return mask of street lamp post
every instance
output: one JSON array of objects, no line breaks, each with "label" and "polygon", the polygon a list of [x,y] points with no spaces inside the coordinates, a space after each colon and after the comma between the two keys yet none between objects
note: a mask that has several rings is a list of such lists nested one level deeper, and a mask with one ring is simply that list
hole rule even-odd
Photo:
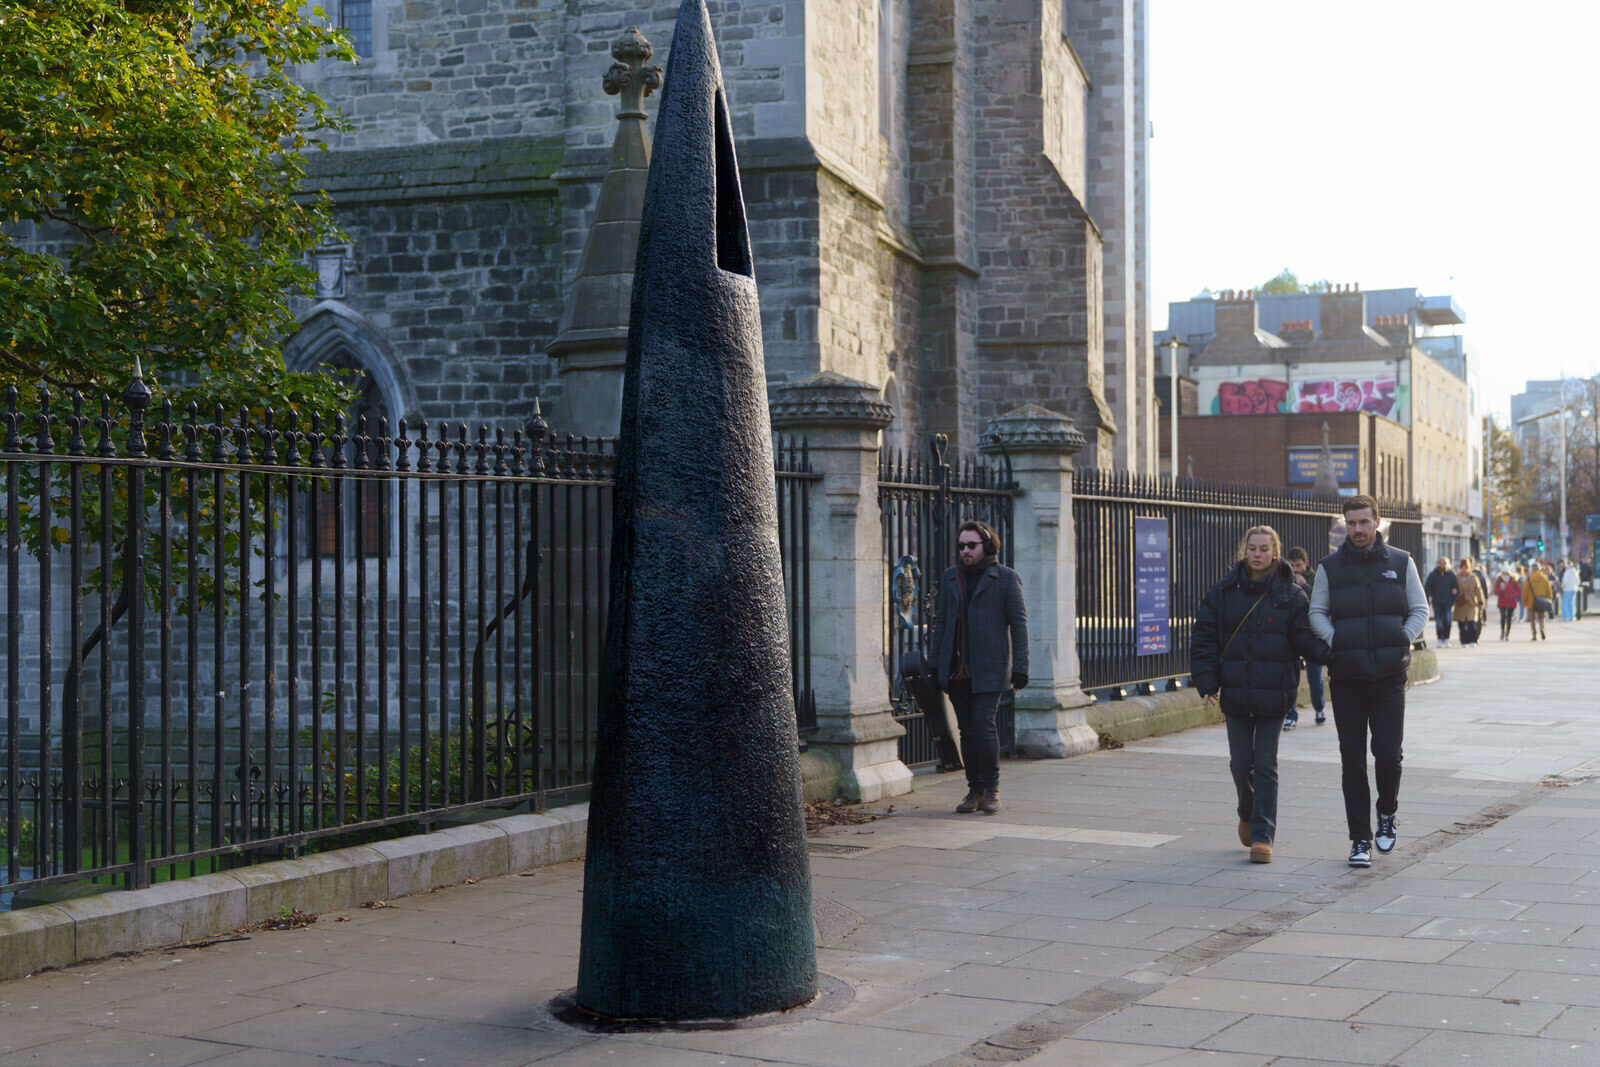
[{"label": "street lamp post", "polygon": [[1566,413],[1568,379],[1562,376],[1559,389],[1560,407],[1524,417],[1515,421],[1519,425],[1538,421],[1555,415],[1560,423],[1560,438],[1558,462],[1559,497],[1559,523],[1557,535],[1560,559],[1570,558],[1570,542],[1568,530],[1567,499],[1567,436]]},{"label": "street lamp post", "polygon": [[1179,394],[1177,357],[1180,341],[1176,337],[1169,339],[1169,392],[1168,403],[1169,425],[1169,452],[1171,477],[1176,483],[1177,475],[1178,440],[1179,430],[1178,422],[1179,416],[1178,398]]}]

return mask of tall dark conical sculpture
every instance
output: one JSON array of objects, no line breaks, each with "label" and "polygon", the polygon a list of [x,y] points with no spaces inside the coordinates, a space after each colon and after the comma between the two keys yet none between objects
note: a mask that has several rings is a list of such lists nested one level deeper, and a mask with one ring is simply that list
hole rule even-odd
[{"label": "tall dark conical sculpture", "polygon": [[739,1017],[793,1007],[814,997],[817,979],[798,756],[757,293],[731,128],[708,12],[702,0],[684,0],[677,19],[657,122],[635,268],[618,459],[609,623],[601,686],[597,757],[591,798],[577,1004],[619,1018],[682,1019]]}]

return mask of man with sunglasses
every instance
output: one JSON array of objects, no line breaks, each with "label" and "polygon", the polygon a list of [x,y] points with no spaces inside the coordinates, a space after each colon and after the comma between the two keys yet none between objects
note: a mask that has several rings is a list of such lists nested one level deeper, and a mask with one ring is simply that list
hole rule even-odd
[{"label": "man with sunglasses", "polygon": [[931,643],[936,681],[950,698],[956,714],[969,790],[955,811],[993,815],[1000,811],[997,716],[999,703],[1006,690],[1024,688],[1028,682],[1028,651],[1027,618],[1019,574],[997,562],[1001,546],[997,533],[986,523],[969,519],[960,526],[957,537],[958,564],[946,570],[940,581]]}]

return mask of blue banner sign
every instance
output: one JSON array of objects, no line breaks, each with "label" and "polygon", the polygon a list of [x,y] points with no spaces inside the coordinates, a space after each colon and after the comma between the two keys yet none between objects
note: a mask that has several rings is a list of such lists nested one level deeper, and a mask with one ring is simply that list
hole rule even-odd
[{"label": "blue banner sign", "polygon": [[1135,518],[1135,578],[1136,654],[1141,656],[1167,653],[1170,649],[1170,549],[1168,520],[1161,518]]},{"label": "blue banner sign", "polygon": [[[1321,454],[1321,447],[1290,447],[1288,451],[1288,484],[1310,484],[1315,482]],[[1356,484],[1359,480],[1360,449],[1355,447],[1330,449],[1334,475],[1339,484]]]}]

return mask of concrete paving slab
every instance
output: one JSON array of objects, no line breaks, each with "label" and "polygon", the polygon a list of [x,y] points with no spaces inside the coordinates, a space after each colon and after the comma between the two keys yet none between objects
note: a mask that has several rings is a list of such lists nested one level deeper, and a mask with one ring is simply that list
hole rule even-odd
[{"label": "concrete paving slab", "polygon": [[964,964],[917,983],[912,989],[922,992],[999,999],[1028,1004],[1052,1005],[1081,994],[1099,984],[1101,976],[1029,969],[1015,965],[990,966],[978,964]]},{"label": "concrete paving slab", "polygon": [[1566,1009],[1562,1005],[1497,997],[1457,997],[1404,993],[1387,993],[1351,1016],[1354,1020],[1486,1033],[1532,1036],[1539,1034]]},{"label": "concrete paving slab", "polygon": [[1231,1067],[1263,1067],[1267,1064],[1283,1062],[1268,1056],[1207,1052],[1111,1042],[1074,1039],[1051,1045],[1026,1061],[1030,1067],[1078,1067],[1091,1063],[1099,1067]]},{"label": "concrete paving slab", "polygon": [[1563,1009],[1559,1016],[1544,1028],[1542,1036],[1559,1040],[1592,1044],[1600,1041],[1600,1008],[1574,1006]]},{"label": "concrete paving slab", "polygon": [[1594,1050],[1577,1043],[1534,1037],[1518,1037],[1478,1033],[1466,1033],[1440,1030],[1430,1034],[1407,1049],[1395,1062],[1406,1067],[1441,1067],[1446,1064],[1457,1065],[1466,1062],[1510,1064],[1586,1065],[1594,1063]]},{"label": "concrete paving slab", "polygon": [[443,1023],[360,1045],[350,1051],[349,1057],[360,1061],[410,1067],[419,1064],[472,1064],[476,1067],[517,1067],[592,1043],[593,1037],[568,1031],[548,1032],[473,1023]]},{"label": "concrete paving slab", "polygon": [[1547,945],[1558,945],[1570,938],[1580,928],[1578,923],[1542,922],[1525,919],[1502,921],[1474,919],[1440,918],[1428,922],[1417,928],[1411,936],[1415,938],[1447,938],[1465,941],[1484,942],[1502,942]]},{"label": "concrete paving slab", "polygon": [[863,1021],[875,1026],[926,1034],[937,1034],[964,1037],[969,1041],[975,1041],[1033,1015],[1038,1010],[1032,1002],[1017,1002],[966,995],[935,993],[922,996]]},{"label": "concrete paving slab", "polygon": [[1203,1041],[1246,1018],[1243,1013],[1167,1007],[1136,1004],[1095,1021],[1075,1032],[1074,1038],[1102,1042],[1167,1046],[1182,1048],[1198,1047]]},{"label": "concrete paving slab", "polygon": [[1302,932],[1298,930],[1285,930],[1248,946],[1244,951],[1292,955],[1324,956],[1347,959],[1362,959],[1416,962],[1438,962],[1464,946],[1466,942],[1441,940],[1385,937],[1366,935]]},{"label": "concrete paving slab", "polygon": [[823,1067],[857,1067],[864,1063],[902,1064],[908,1067],[935,1062],[957,1052],[970,1042],[965,1037],[922,1033],[873,1026],[845,1025],[822,1020],[812,1020],[773,1034],[764,1035],[739,1048],[740,1054],[747,1057]]},{"label": "concrete paving slab", "polygon": [[1493,995],[1505,998],[1525,1000],[1534,999],[1568,1005],[1600,1007],[1600,976],[1553,973],[1544,971],[1520,970],[1492,988]]},{"label": "concrete paving slab", "polygon": [[1278,983],[1311,984],[1348,962],[1342,959],[1316,956],[1278,954],[1261,951],[1235,953],[1194,972],[1194,977],[1252,980]]},{"label": "concrete paving slab", "polygon": [[207,1061],[232,1049],[227,1045],[175,1037],[138,1034],[118,1029],[95,1028],[86,1032],[76,1033],[49,1044],[35,1045],[17,1052],[0,1055],[0,1067],[18,1067],[22,1065],[57,1064],[78,1067],[122,1067],[134,1062],[155,1062],[175,1067]]},{"label": "concrete paving slab", "polygon": [[1144,998],[1140,1003],[1178,1008],[1191,1008],[1247,1014],[1284,1015],[1302,1018],[1329,1019],[1346,1018],[1382,996],[1381,991],[1340,988],[1191,976],[1183,978]]},{"label": "concrete paving slab", "polygon": [[1086,946],[1067,943],[1047,944],[1013,959],[1017,966],[1033,970],[1112,977],[1122,975],[1148,966],[1163,956],[1163,952],[1101,946]]},{"label": "concrete paving slab", "polygon": [[1383,990],[1470,996],[1487,995],[1492,990],[1499,994],[1501,984],[1517,973],[1509,969],[1464,966],[1444,967],[1432,964],[1363,960],[1354,960],[1320,980],[1317,984]]},{"label": "concrete paving slab", "polygon": [[1563,946],[1555,947],[1500,943],[1475,943],[1466,945],[1443,960],[1442,964],[1490,967],[1508,967],[1518,970],[1539,970],[1557,973],[1584,974],[1600,974],[1600,949]]},{"label": "concrete paving slab", "polygon": [[1262,1015],[1253,1015],[1199,1043],[1197,1047],[1221,1051],[1296,1056],[1315,1061],[1322,1053],[1329,1053],[1343,1062],[1374,1064],[1397,1063],[1406,1051],[1430,1034],[1429,1030],[1415,1027],[1393,1026]]}]

